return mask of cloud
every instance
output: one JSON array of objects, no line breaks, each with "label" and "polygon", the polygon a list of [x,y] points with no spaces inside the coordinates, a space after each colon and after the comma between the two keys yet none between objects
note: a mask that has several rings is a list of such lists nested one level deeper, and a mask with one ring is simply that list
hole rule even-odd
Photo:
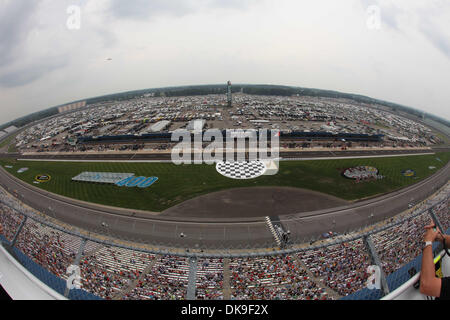
[{"label": "cloud", "polygon": [[35,22],[34,18],[34,14],[39,4],[39,1],[15,0],[7,0],[3,1],[0,1],[0,66],[9,64],[15,60],[19,55],[21,46],[25,41]]},{"label": "cloud", "polygon": [[420,21],[418,29],[434,47],[442,53],[448,58],[450,58],[450,33],[448,33],[449,28],[450,7],[446,6],[441,2],[436,2],[434,6],[425,10],[421,12],[420,17]]},{"label": "cloud", "polygon": [[[444,26],[442,25],[438,26],[439,22],[448,21],[449,15],[448,4],[444,1],[440,1],[436,0],[429,3],[425,6],[419,2],[411,2],[410,6],[401,8],[389,2],[381,0],[360,0],[362,6],[366,7],[373,5],[380,7],[381,13],[381,19],[384,24],[396,31],[402,31],[399,22],[401,16],[404,15],[416,21],[413,25],[413,28],[425,36],[427,39],[433,46],[447,57],[450,58],[450,35],[446,34],[443,30],[448,29],[448,25]],[[410,20],[410,29],[412,20]],[[433,17],[431,21],[430,17]]]},{"label": "cloud", "polygon": [[[448,0],[402,0],[355,0],[339,2],[332,0],[313,2],[293,0],[67,0],[0,0],[0,96],[4,99],[10,97],[11,106],[29,106],[30,113],[38,105],[52,105],[85,97],[146,87],[155,87],[197,83],[216,83],[222,79],[235,79],[234,82],[292,84],[355,92],[408,104],[429,106],[438,113],[448,113],[446,106],[450,94],[444,89],[449,80],[450,37],[445,36],[450,30],[448,21],[450,6]],[[379,5],[382,25],[381,31],[368,33],[364,22],[367,17],[367,8],[372,5]],[[81,30],[68,30],[66,26],[68,15],[66,10],[69,5],[79,5],[81,9]],[[436,97],[434,102],[421,94],[423,88],[433,88]],[[377,73],[370,70],[371,64],[377,66]],[[343,77],[341,70],[347,70],[348,75]],[[104,61],[108,57],[114,58],[111,62]]]},{"label": "cloud", "polygon": [[392,6],[391,7],[383,9],[382,8],[381,15],[381,19],[383,23],[394,30],[399,31],[400,31],[399,23],[398,21],[398,17],[402,12],[401,10],[396,7]]},{"label": "cloud", "polygon": [[[114,47],[117,41],[116,35],[102,21],[94,5],[82,6],[82,29],[73,31],[67,30],[66,23],[69,16],[66,10],[71,1],[67,0],[54,4],[47,0],[34,1],[20,0],[0,0],[0,87],[7,88],[20,87],[35,82],[46,75],[70,64],[80,64],[88,58],[94,56],[89,50],[97,52]],[[81,47],[85,49],[80,52]]]},{"label": "cloud", "polygon": [[114,17],[119,18],[144,19],[148,18],[150,16],[164,14],[169,14],[178,16],[186,14],[193,10],[189,2],[176,0],[152,0],[154,1],[142,0],[127,1],[119,0],[111,0],[110,6],[110,10]]}]

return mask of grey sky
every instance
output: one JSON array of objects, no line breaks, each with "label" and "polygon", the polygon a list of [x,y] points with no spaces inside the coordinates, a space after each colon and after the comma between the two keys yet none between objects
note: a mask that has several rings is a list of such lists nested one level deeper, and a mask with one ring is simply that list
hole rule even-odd
[{"label": "grey sky", "polygon": [[[446,0],[324,0],[310,1],[288,0],[99,0],[92,1],[81,0],[0,0],[0,124],[48,107],[80,99],[128,90],[166,86],[225,83],[228,79],[235,83],[279,84],[328,89],[361,94],[407,105],[450,119],[450,89],[450,3]],[[79,30],[69,30],[65,24],[70,17],[66,10],[71,5],[81,6],[81,26]],[[370,28],[370,17],[367,10],[371,5],[380,10],[381,25],[379,29]]]}]

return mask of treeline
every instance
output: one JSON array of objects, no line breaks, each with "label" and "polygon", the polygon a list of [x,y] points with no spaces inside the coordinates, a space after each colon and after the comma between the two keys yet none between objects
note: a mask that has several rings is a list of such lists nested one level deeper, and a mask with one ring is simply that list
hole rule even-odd
[{"label": "treeline", "polygon": [[296,94],[295,89],[290,87],[278,86],[262,85],[259,85],[255,86],[243,86],[243,93],[247,94],[258,95],[263,95],[284,96],[291,96],[295,94]]},{"label": "treeline", "polygon": [[155,97],[160,97],[164,96],[167,97],[190,96],[202,95],[217,94],[226,94],[226,85],[204,85],[202,86],[193,86],[173,88],[168,88],[159,90],[155,92]]}]

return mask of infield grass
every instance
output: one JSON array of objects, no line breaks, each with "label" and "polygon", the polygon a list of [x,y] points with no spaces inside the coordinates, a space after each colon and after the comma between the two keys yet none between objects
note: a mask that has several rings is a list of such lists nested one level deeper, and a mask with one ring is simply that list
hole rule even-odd
[{"label": "infield grass", "polygon": [[[318,191],[351,201],[373,196],[399,189],[418,182],[431,175],[446,164],[450,159],[450,152],[430,155],[359,159],[288,161],[280,162],[280,170],[276,176],[263,176],[249,180],[235,180],[224,177],[217,172],[214,165],[176,165],[169,163],[132,163],[108,162],[104,163],[90,162],[51,162],[19,161],[8,159],[0,159],[2,167],[15,176],[32,185],[57,194],[85,201],[120,207],[158,212],[197,196],[230,188],[260,186],[281,186],[303,188]],[[130,172],[138,176],[155,176],[160,179],[147,189],[120,187],[113,185],[82,182],[73,182],[71,179],[83,171],[102,172]],[[378,168],[384,179],[356,184],[353,180],[342,177],[341,173],[344,168],[366,165]],[[51,175],[51,181],[44,183],[32,184],[38,174]],[[416,173],[416,177],[405,177],[400,172],[412,168]],[[22,166],[30,169],[23,173],[16,173]],[[5,168],[6,164],[14,168]],[[430,165],[436,169],[429,169]]]}]

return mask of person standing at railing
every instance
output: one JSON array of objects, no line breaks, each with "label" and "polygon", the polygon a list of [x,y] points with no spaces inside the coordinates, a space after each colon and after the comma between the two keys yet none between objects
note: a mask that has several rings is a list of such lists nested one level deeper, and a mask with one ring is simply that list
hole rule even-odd
[{"label": "person standing at railing", "polygon": [[422,268],[420,278],[420,292],[425,295],[439,298],[441,300],[450,300],[450,277],[440,278],[436,277],[435,267],[432,246],[433,242],[438,241],[442,242],[446,248],[450,248],[450,236],[442,234],[442,233],[435,225],[433,222],[425,227],[426,231],[424,237],[424,245],[422,257]]}]

